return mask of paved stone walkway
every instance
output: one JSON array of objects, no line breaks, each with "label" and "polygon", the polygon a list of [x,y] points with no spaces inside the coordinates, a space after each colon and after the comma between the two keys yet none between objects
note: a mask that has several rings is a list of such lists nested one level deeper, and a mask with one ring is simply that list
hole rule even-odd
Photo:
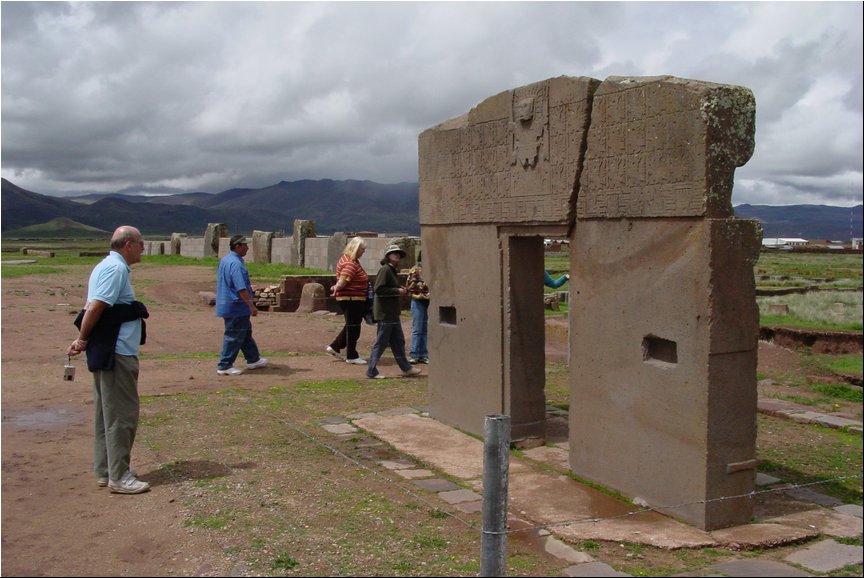
[{"label": "paved stone walkway", "polygon": [[[523,450],[524,458],[511,457],[508,494],[510,515],[508,525],[511,532],[518,531],[548,554],[572,564],[564,569],[563,576],[628,576],[609,565],[568,545],[587,540],[630,542],[665,548],[690,548],[711,547],[766,552],[764,559],[748,555],[718,563],[681,576],[808,576],[826,574],[863,562],[862,547],[842,543],[862,537],[862,506],[843,503],[818,491],[818,486],[799,488],[782,492],[800,505],[794,513],[773,515],[768,508],[758,512],[754,523],[707,533],[650,510],[627,511],[634,507],[560,474],[569,469],[567,442]],[[425,416],[424,408],[397,408],[376,414],[368,413],[321,419],[321,427],[335,436],[352,438],[362,429],[413,459],[381,460],[378,465],[423,491],[428,492],[461,513],[474,514],[482,511],[483,442]],[[783,488],[782,479],[758,472],[757,489]],[[771,547],[801,543],[781,560],[767,559]],[[767,405],[769,413],[796,420],[794,408]],[[824,424],[823,416],[807,411],[807,421]],[[550,407],[550,419],[562,419],[567,414]],[[861,430],[861,422],[829,425]],[[429,465],[428,469],[415,466],[416,461]]]}]

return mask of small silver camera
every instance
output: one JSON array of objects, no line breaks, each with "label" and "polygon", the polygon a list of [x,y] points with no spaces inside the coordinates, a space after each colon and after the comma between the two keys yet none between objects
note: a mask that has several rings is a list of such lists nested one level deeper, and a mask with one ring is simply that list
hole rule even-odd
[{"label": "small silver camera", "polygon": [[76,369],[74,365],[66,364],[64,367],[63,381],[74,381]]}]

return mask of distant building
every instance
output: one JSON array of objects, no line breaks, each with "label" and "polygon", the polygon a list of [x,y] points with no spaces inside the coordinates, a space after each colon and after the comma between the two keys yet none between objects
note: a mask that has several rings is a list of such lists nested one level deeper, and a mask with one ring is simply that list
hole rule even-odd
[{"label": "distant building", "polygon": [[765,248],[781,249],[807,245],[808,241],[806,239],[798,238],[763,238],[762,243],[762,247]]},{"label": "distant building", "polygon": [[851,241],[852,248],[856,250],[860,250],[864,249],[864,239],[860,238],[852,238],[852,243]]}]

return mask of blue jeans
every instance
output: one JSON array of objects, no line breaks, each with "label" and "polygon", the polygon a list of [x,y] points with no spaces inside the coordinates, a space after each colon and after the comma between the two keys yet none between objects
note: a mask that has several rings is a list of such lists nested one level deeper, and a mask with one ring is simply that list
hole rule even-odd
[{"label": "blue jeans", "polygon": [[412,328],[412,332],[410,356],[415,359],[428,359],[428,314],[429,300],[425,299],[411,299]]},{"label": "blue jeans", "polygon": [[409,371],[412,367],[405,355],[405,340],[401,322],[397,321],[378,321],[377,326],[376,339],[371,352],[366,371],[367,377],[373,378],[378,375],[377,364],[387,347],[389,346],[400,369],[404,372]]},{"label": "blue jeans", "polygon": [[217,369],[224,370],[232,367],[239,353],[242,352],[247,363],[255,363],[261,358],[257,344],[252,336],[251,316],[243,316],[241,317],[224,317],[224,334],[222,351]]}]

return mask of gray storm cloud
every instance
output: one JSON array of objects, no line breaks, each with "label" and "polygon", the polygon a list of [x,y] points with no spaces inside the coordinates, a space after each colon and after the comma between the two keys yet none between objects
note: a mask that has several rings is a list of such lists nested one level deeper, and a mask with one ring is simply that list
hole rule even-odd
[{"label": "gray storm cloud", "polygon": [[854,205],[862,201],[862,8],[861,2],[804,3],[638,3],[507,2],[503,3],[103,2],[89,3],[3,2],[2,9],[2,175],[23,188],[50,195],[120,191],[221,191],[235,186],[256,187],[295,179],[367,179],[385,183],[417,180],[417,135],[424,129],[461,114],[494,93],[554,76],[670,75],[748,86],[757,98],[757,147],[753,159],[737,172],[733,203]]}]

